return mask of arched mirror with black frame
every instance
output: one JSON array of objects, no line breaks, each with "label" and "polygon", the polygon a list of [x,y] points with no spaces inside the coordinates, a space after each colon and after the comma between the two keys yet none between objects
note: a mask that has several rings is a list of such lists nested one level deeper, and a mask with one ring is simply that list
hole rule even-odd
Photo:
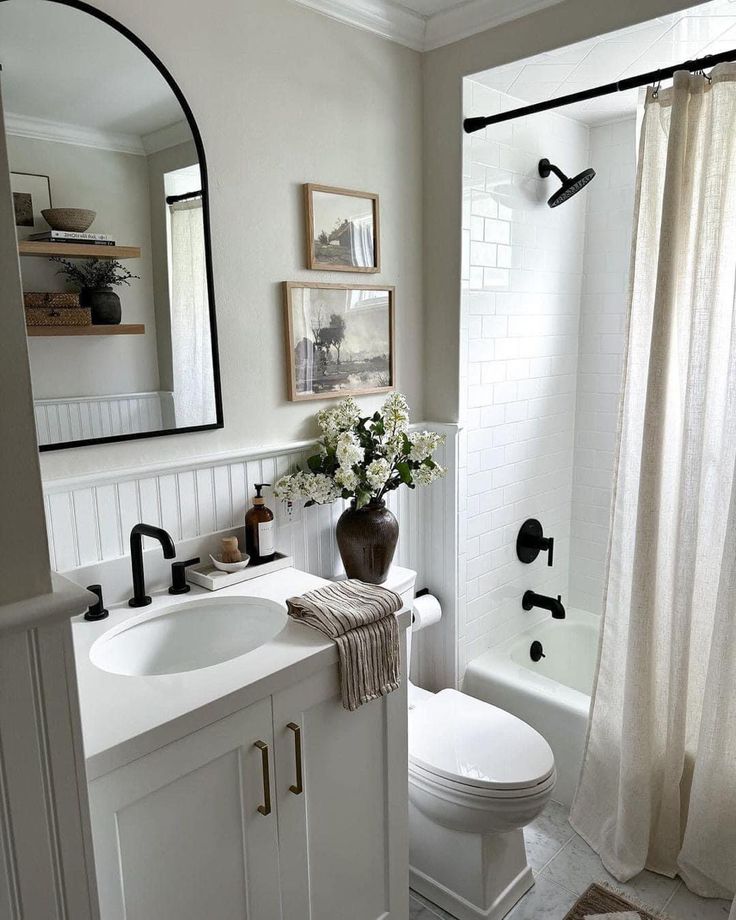
[{"label": "arched mirror with black frame", "polygon": [[201,136],[188,103],[168,70],[140,38],[109,16],[78,0],[0,0],[0,64],[16,228],[18,239],[38,440],[41,451],[219,428],[223,425],[211,251],[207,169]]}]

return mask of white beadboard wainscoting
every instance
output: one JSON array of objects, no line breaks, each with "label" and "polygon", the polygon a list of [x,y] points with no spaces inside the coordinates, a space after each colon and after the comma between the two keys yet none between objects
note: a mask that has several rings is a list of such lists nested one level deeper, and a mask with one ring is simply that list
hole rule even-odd
[{"label": "white beadboard wainscoting", "polygon": [[[253,499],[255,483],[274,483],[278,477],[301,465],[314,447],[311,441],[280,447],[216,455],[186,462],[44,482],[44,496],[52,569],[74,576],[73,571],[129,555],[129,530],[140,521],[165,528],[177,543],[243,525],[244,514]],[[449,469],[447,477],[422,490],[399,489],[389,496],[388,504],[401,522],[396,563],[418,571],[417,587],[426,587],[440,598],[445,615],[441,626],[417,637],[416,680],[429,687],[454,685],[457,679],[455,656],[455,600],[457,580],[457,426],[426,423],[413,428],[429,428],[446,434],[446,445],[438,451],[437,460]],[[341,573],[342,567],[335,539],[335,525],[346,503],[306,508],[297,503],[290,508],[270,497],[266,500],[276,516],[276,549],[292,556],[296,567],[329,579]]]},{"label": "white beadboard wainscoting", "polygon": [[102,396],[43,399],[34,399],[34,408],[39,446],[78,440],[160,430],[173,426],[173,394],[168,392],[144,392],[129,394],[115,394]]}]

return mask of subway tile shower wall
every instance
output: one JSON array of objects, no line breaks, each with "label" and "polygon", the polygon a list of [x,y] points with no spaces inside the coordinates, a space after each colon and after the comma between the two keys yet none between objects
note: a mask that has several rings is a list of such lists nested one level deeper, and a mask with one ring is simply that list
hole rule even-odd
[{"label": "subway tile shower wall", "polygon": [[587,216],[578,365],[570,581],[571,598],[576,606],[598,612],[602,602],[609,531],[609,520],[628,300],[628,279],[636,166],[636,127],[635,118],[591,128],[591,160],[597,172],[596,180],[588,186]]},{"label": "subway tile shower wall", "polygon": [[[460,540],[458,629],[460,674],[470,660],[544,614],[523,612],[520,597],[528,587],[545,594],[561,594],[566,603],[599,611],[608,521],[614,428],[609,416],[618,398],[631,211],[628,207],[628,235],[621,231],[627,202],[618,202],[621,189],[628,189],[629,171],[619,165],[627,136],[630,143],[626,165],[633,164],[635,124],[593,128],[553,112],[494,125],[465,140],[464,167],[461,416],[464,426],[459,455]],[[587,189],[598,192],[594,209],[588,215],[589,198],[584,191],[553,210],[545,202],[558,185],[538,178],[537,163],[545,156],[570,175],[592,165],[599,174]],[[547,534],[555,537],[555,567],[549,569],[541,558],[531,567],[517,561],[514,542],[522,521],[531,516],[540,518]],[[466,81],[466,115],[487,114],[518,105],[517,100],[471,81]],[[615,223],[606,222],[603,211],[615,200]],[[623,287],[604,291],[618,271]],[[601,300],[612,294],[606,302],[609,312],[600,313]]]}]

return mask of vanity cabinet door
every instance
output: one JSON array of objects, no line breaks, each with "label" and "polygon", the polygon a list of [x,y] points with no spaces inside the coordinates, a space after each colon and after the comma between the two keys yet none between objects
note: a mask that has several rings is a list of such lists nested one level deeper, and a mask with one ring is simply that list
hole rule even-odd
[{"label": "vanity cabinet door", "polygon": [[271,790],[273,781],[272,711],[270,697],[162,748],[90,783],[90,801],[102,920],[280,920],[277,819],[273,800],[270,814],[259,813],[259,806],[264,806],[263,754],[256,741],[268,745]]},{"label": "vanity cabinet door", "polygon": [[[273,697],[283,920],[407,920],[408,910],[406,687],[350,713],[342,708],[336,665]],[[301,741],[302,780],[300,788],[297,753]]]}]

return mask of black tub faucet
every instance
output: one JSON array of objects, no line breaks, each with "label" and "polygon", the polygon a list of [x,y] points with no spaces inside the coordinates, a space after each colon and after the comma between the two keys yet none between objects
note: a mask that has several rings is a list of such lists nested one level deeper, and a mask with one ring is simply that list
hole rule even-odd
[{"label": "black tub faucet", "polygon": [[561,594],[556,598],[538,594],[528,589],[524,594],[522,600],[522,605],[523,609],[528,611],[536,607],[550,611],[553,618],[558,619],[564,619],[566,615],[565,608],[561,601]]},{"label": "black tub faucet", "polygon": [[142,537],[147,536],[159,541],[163,550],[164,557],[168,559],[176,558],[176,548],[170,535],[163,529],[143,523],[139,523],[132,528],[130,536],[130,543],[133,587],[134,593],[132,598],[128,602],[131,607],[142,607],[151,604],[151,596],[146,596],[142,548]]}]

